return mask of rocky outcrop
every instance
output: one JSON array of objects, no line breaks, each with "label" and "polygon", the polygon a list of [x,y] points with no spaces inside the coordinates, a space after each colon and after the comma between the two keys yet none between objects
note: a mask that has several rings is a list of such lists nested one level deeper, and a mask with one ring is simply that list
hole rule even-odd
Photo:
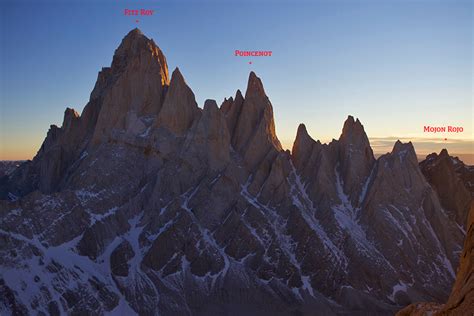
[{"label": "rocky outcrop", "polygon": [[[273,108],[268,98],[265,93],[261,80],[256,76],[254,72],[251,72],[249,78],[246,92],[242,107],[235,124],[235,128],[232,137],[232,144],[234,149],[242,155],[246,164],[252,169],[256,168],[269,153],[269,151],[280,151],[282,148],[275,132],[275,125],[273,115]],[[235,103],[236,110],[238,110],[240,98],[238,91]]]},{"label": "rocky outcrop", "polygon": [[96,147],[105,141],[110,141],[115,138],[117,131],[128,131],[135,135],[144,131],[147,126],[136,121],[138,117],[144,120],[157,115],[162,106],[165,93],[169,84],[167,61],[162,52],[153,41],[144,36],[140,29],[134,29],[127,34],[115,52],[111,67],[104,68],[99,73],[97,81],[89,100],[81,115],[69,107],[65,112],[63,126],[59,128],[52,125],[44,142],[33,161],[25,163],[12,174],[9,180],[3,181],[0,191],[4,198],[10,193],[16,196],[22,196],[37,189],[45,193],[50,193],[58,190],[68,182],[66,175],[71,173],[75,163],[83,157],[90,142]]},{"label": "rocky outcrop", "polygon": [[375,159],[367,136],[362,125],[358,119],[354,120],[353,116],[349,116],[344,125],[342,133],[339,139],[339,149],[340,169],[341,175],[344,180],[344,190],[349,196],[352,203],[356,203],[360,200],[360,196],[365,183],[371,172],[375,163]]},{"label": "rocky outcrop", "polygon": [[318,141],[314,141],[308,134],[305,125],[301,124],[298,128],[297,133],[292,152],[292,162],[306,187],[306,191],[311,199],[326,206],[329,210],[330,201],[338,200],[335,182],[336,184],[336,175],[335,171],[338,165],[336,151],[334,150],[337,145],[337,141],[334,141],[329,144],[322,144]]},{"label": "rocky outcrop", "polygon": [[[399,271],[403,271],[404,277],[400,279],[400,284],[409,289],[405,292],[411,294],[413,298],[424,296],[419,291],[429,291],[433,298],[440,301],[444,299],[449,290],[449,284],[453,281],[455,268],[458,264],[458,254],[463,238],[463,234],[454,221],[450,220],[442,209],[435,193],[429,185],[420,170],[412,143],[404,144],[397,141],[391,153],[380,157],[377,163],[373,181],[367,193],[363,207],[361,222],[373,228],[369,236],[383,244],[382,248],[385,257],[390,261],[398,257],[397,263]],[[432,277],[417,268],[421,262],[427,265],[439,266],[436,279],[445,281],[434,284],[429,283]],[[418,236],[425,236],[426,243],[417,243]],[[409,303],[401,296],[397,302],[404,304]],[[420,288],[416,289],[416,284],[425,284]],[[434,259],[432,253],[438,253]],[[390,240],[397,240],[396,245]],[[415,285],[414,289],[409,287]]]},{"label": "rocky outcrop", "polygon": [[210,170],[221,170],[230,162],[230,137],[226,121],[224,117],[219,110],[214,100],[206,100],[204,106],[201,117],[189,135],[184,145],[184,149],[185,155],[189,157],[189,160],[193,160],[197,167],[209,166]]},{"label": "rocky outcrop", "polygon": [[10,199],[14,199],[17,197],[8,191],[7,184],[8,184],[10,175],[22,164],[26,161],[0,161],[0,197],[5,196],[3,197],[8,197],[9,193],[10,195]]},{"label": "rocky outcrop", "polygon": [[103,74],[108,78],[103,81],[113,80],[114,82],[103,93],[103,100],[94,130],[93,140],[96,144],[108,139],[114,129],[122,130],[127,128],[125,120],[127,112],[132,112],[138,117],[149,115],[157,115],[163,105],[164,94],[169,84],[168,71],[166,60],[162,52],[153,41],[144,36],[139,29],[133,29],[124,39],[115,53],[110,70]]},{"label": "rocky outcrop", "polygon": [[392,152],[375,160],[362,124],[351,116],[345,121],[340,139],[324,144],[311,138],[303,124],[299,126],[292,152],[283,150],[276,135],[272,106],[257,75],[250,73],[244,98],[238,89],[235,97],[225,99],[219,109],[214,100],[206,100],[202,110],[196,104],[193,92],[177,68],[169,83],[166,61],[160,49],[138,30],[133,30],[123,40],[116,52],[111,67],[103,68],[81,116],[67,108],[62,127],[52,127],[36,157],[8,175],[1,192],[6,199],[0,200],[0,264],[2,271],[0,313],[119,314],[248,314],[252,315],[337,314],[391,315],[401,307],[416,301],[444,301],[448,297],[461,249],[463,230],[442,206],[438,195],[422,174],[412,145],[396,142]]},{"label": "rocky outcrop", "polygon": [[[473,199],[470,190],[470,183],[467,178],[473,172],[464,171],[466,168],[463,163],[449,155],[446,149],[443,149],[438,156],[436,153],[428,155],[426,159],[420,163],[420,167],[423,173],[436,192],[443,207],[449,215],[452,218],[460,225],[464,227],[466,222],[470,206]],[[463,174],[467,181],[463,181],[461,177]]]},{"label": "rocky outcrop", "polygon": [[233,137],[239,116],[242,109],[242,104],[243,106],[244,99],[239,89],[236,93],[235,99],[231,98],[228,100],[226,99],[221,106],[220,110],[224,115],[226,119],[230,135]]},{"label": "rocky outcrop", "polygon": [[159,114],[157,122],[157,126],[162,126],[179,135],[183,135],[191,126],[196,117],[200,114],[196,103],[194,94],[188,86],[178,68],[176,68],[173,72],[171,81],[167,95],[162,109]]},{"label": "rocky outcrop", "polygon": [[292,156],[294,165],[298,169],[302,169],[305,167],[309,160],[313,150],[313,148],[317,143],[310,137],[304,124],[300,124],[297,129],[297,133],[292,149]]},{"label": "rocky outcrop", "polygon": [[[396,143],[392,152],[375,161],[361,123],[349,116],[345,123],[341,137],[327,145],[314,141],[308,134],[304,125],[299,126],[292,154],[292,159],[296,174],[292,194],[298,207],[307,211],[320,231],[319,236],[328,236],[323,242],[329,251],[331,245],[346,244],[339,252],[328,252],[327,257],[332,256],[339,262],[351,262],[345,274],[333,275],[334,279],[351,284],[351,288],[385,288],[389,293],[386,298],[397,304],[403,305],[418,297],[429,295],[439,300],[446,297],[454,275],[454,268],[457,264],[457,254],[462,238],[462,232],[453,221],[449,221],[440,206],[436,195],[426,181],[418,166],[416,155],[412,144]],[[434,274],[424,274],[418,269],[420,262],[432,264],[437,278],[444,281],[432,287],[419,285],[428,283]],[[426,236],[426,243],[419,243],[419,236]],[[372,261],[369,269],[361,262]],[[389,278],[395,270],[398,277]],[[381,274],[388,276],[382,280],[378,278]],[[350,298],[345,304],[355,304]],[[437,253],[437,259],[433,258],[432,253]],[[363,301],[369,298],[358,297]],[[323,282],[317,279],[313,282]]]},{"label": "rocky outcrop", "polygon": [[79,114],[73,109],[68,108],[65,110],[63,122],[61,129],[52,124],[46,138],[39,152],[37,161],[39,165],[40,174],[39,181],[39,188],[42,192],[49,193],[56,191],[68,168],[74,159],[81,142],[80,138],[82,135]]},{"label": "rocky outcrop", "polygon": [[397,316],[401,316],[436,315],[470,315],[474,310],[474,248],[474,206],[471,207],[467,224],[467,232],[462,253],[460,257],[460,263],[456,278],[451,294],[446,304],[443,305],[435,303],[416,303],[408,306],[397,313]]},{"label": "rocky outcrop", "polygon": [[449,298],[446,304],[442,309],[442,313],[451,314],[458,314],[462,315],[474,311],[474,234],[474,206],[471,204],[470,214],[466,225],[467,231],[466,237],[464,243],[463,251],[460,258],[460,263],[453,289]]},{"label": "rocky outcrop", "polygon": [[453,162],[455,171],[463,183],[466,188],[470,193],[472,198],[474,199],[474,166],[467,165],[457,157],[451,157]]}]

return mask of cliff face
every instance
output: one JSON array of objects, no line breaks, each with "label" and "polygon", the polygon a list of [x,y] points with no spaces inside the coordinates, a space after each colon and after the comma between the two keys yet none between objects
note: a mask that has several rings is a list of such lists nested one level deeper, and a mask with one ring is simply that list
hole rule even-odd
[{"label": "cliff face", "polygon": [[464,244],[463,251],[461,255],[459,268],[457,274],[454,286],[448,301],[442,311],[447,314],[452,313],[464,314],[468,315],[469,313],[474,311],[474,273],[473,275],[474,267],[474,204],[471,204],[471,208],[467,225],[467,232]]},{"label": "cliff face", "polygon": [[409,303],[424,300],[447,300],[458,262],[464,234],[458,223],[463,209],[446,210],[435,182],[428,183],[420,168],[412,145],[397,142],[391,153],[375,159],[362,123],[349,115],[343,126],[340,138],[328,144],[313,140],[303,124],[298,129],[292,152],[283,151],[276,134],[272,105],[258,76],[250,72],[246,91],[224,101],[219,108],[214,100],[206,100],[202,109],[197,106],[193,93],[180,70],[176,69],[169,80],[166,60],[161,50],[138,30],[133,30],[124,39],[115,53],[111,67],[102,69],[88,104],[80,115],[72,109],[66,109],[62,127],[52,126],[36,157],[2,180],[1,200],[0,263],[3,272],[0,281],[0,310],[22,314],[33,313],[154,314],[267,314],[271,315],[312,314],[316,310],[324,315],[355,313],[380,315],[391,314]]},{"label": "cliff face", "polygon": [[421,170],[435,190],[443,207],[451,218],[455,219],[458,224],[464,227],[467,221],[467,216],[474,193],[473,180],[472,176],[473,172],[458,159],[450,156],[444,148],[439,155],[435,153],[428,155],[426,159],[420,163]]},{"label": "cliff face", "polygon": [[36,156],[13,174],[11,182],[2,185],[0,192],[4,197],[9,192],[17,196],[22,196],[36,189],[46,193],[56,192],[64,188],[69,175],[74,167],[74,162],[93,145],[99,145],[105,142],[113,141],[118,131],[131,135],[144,131],[147,123],[142,121],[148,116],[156,116],[161,108],[163,103],[164,95],[169,85],[168,70],[166,59],[162,52],[154,42],[143,35],[140,30],[134,29],[126,35],[115,52],[111,66],[103,68],[98,74],[98,78],[89,100],[80,116],[74,109],[66,109],[62,127],[51,125],[46,138]]},{"label": "cliff face", "polygon": [[467,224],[467,232],[462,253],[460,257],[460,264],[457,273],[455,282],[448,300],[444,305],[433,303],[418,303],[410,305],[397,313],[397,316],[410,316],[425,315],[429,314],[434,315],[471,315],[474,310],[474,229],[474,202],[471,207]]}]

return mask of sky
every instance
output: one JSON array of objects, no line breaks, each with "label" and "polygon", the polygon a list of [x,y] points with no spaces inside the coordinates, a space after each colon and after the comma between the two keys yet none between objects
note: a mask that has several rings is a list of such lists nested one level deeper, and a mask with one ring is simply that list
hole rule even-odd
[{"label": "sky", "polygon": [[[234,96],[237,89],[245,91],[249,72],[253,70],[261,78],[274,109],[277,135],[285,148],[291,148],[299,124],[304,122],[311,137],[326,142],[339,138],[344,121],[349,114],[359,118],[363,124],[376,153],[390,152],[396,139],[413,142],[418,155],[424,155],[444,148],[474,165],[473,107],[473,3],[468,0],[335,0],[331,1],[269,0],[137,1],[108,0],[62,1],[0,0],[0,160],[30,159],[36,154],[51,124],[61,125],[65,107],[73,107],[80,113],[87,102],[101,68],[110,65],[115,50],[125,35],[137,26],[162,49],[167,59],[170,72],[177,66],[194,92],[199,106],[207,99],[214,99],[220,104],[225,97]],[[424,126],[462,126],[462,133],[425,133]],[[272,51],[271,57],[235,57],[234,50],[259,50]],[[124,9],[155,9],[153,16],[125,17]]]}]

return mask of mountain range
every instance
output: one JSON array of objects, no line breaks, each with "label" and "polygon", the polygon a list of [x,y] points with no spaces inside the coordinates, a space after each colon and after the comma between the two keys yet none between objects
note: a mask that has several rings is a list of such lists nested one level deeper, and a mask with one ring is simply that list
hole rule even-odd
[{"label": "mountain range", "polygon": [[276,134],[272,106],[261,80],[254,72],[250,73],[245,94],[239,90],[219,106],[214,100],[206,100],[202,108],[198,107],[194,94],[177,67],[170,76],[165,56],[159,47],[135,28],[123,40],[115,52],[111,66],[102,68],[88,102],[81,114],[70,108],[65,109],[62,127],[51,125],[44,142],[33,160],[25,162],[0,180],[0,268],[0,310],[2,314],[183,315],[391,315],[411,303],[423,301],[442,303],[449,297],[461,256],[473,196],[474,170],[443,150],[439,155],[433,154],[419,164],[412,143],[395,142],[392,152],[375,158],[362,123],[348,115],[338,139],[325,144],[311,138],[304,124],[300,125],[291,151],[283,149]]}]

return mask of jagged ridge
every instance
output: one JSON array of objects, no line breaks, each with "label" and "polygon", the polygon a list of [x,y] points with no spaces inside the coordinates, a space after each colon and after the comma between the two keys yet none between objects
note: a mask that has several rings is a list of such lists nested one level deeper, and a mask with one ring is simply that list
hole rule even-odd
[{"label": "jagged ridge", "polygon": [[[2,267],[5,271],[0,290],[5,294],[1,307],[16,312],[55,310],[66,313],[151,313],[157,310],[164,314],[196,313],[251,313],[267,314],[310,313],[315,310],[328,315],[358,311],[376,314],[391,314],[400,307],[414,301],[428,298],[440,301],[447,297],[457,263],[463,235],[462,229],[442,208],[437,194],[428,183],[419,168],[413,146],[397,142],[392,152],[375,160],[362,124],[349,115],[339,139],[325,145],[311,139],[303,125],[299,126],[292,153],[283,151],[276,135],[272,106],[258,77],[250,72],[245,98],[239,90],[218,108],[215,101],[207,100],[201,110],[178,68],[169,82],[165,55],[136,28],[126,36],[115,53],[111,67],[101,71],[89,102],[80,116],[72,109],[67,109],[62,127],[52,127],[34,160],[21,166],[2,186],[3,193],[13,193],[20,198],[15,201],[1,201]],[[43,289],[23,287],[29,283],[42,285]],[[23,263],[40,279],[25,270]]]}]

